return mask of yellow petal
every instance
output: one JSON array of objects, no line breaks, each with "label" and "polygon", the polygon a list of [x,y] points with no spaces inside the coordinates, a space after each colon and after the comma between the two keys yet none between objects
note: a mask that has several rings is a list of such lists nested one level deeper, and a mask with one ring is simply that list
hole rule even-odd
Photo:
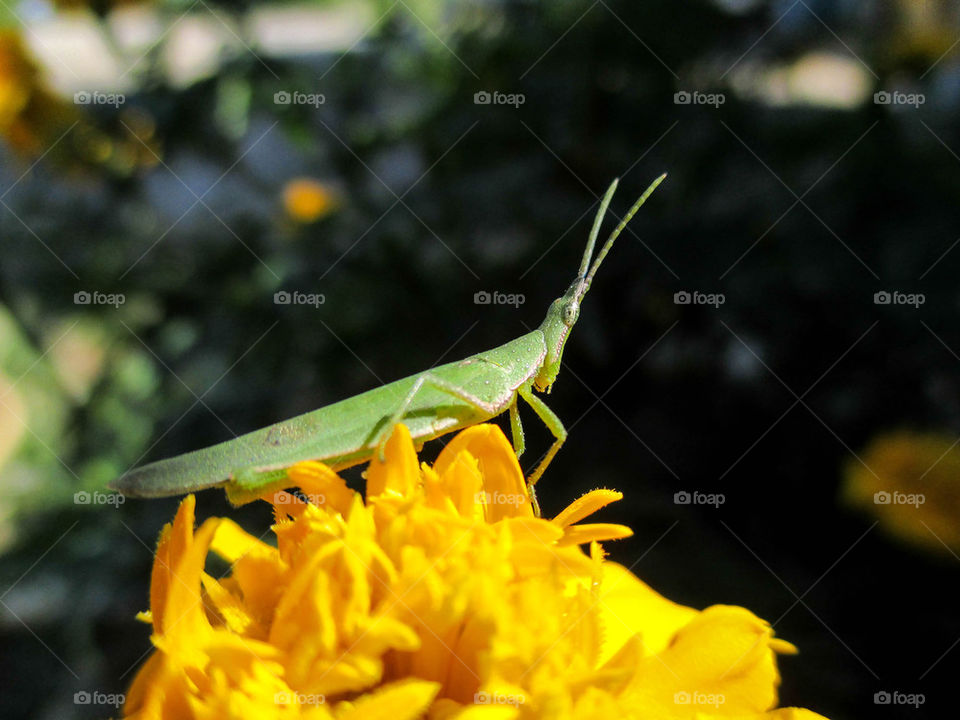
[{"label": "yellow petal", "polygon": [[581,524],[566,528],[563,538],[557,543],[561,546],[578,545],[594,542],[626,538],[633,535],[632,529],[626,526],[615,524],[595,523],[593,524]]},{"label": "yellow petal", "polygon": [[547,546],[554,546],[565,534],[551,522],[539,518],[527,517],[519,517],[517,518],[510,518],[504,521],[505,529],[509,530],[511,536],[518,542],[532,542]]},{"label": "yellow petal", "polygon": [[791,707],[792,708],[783,708],[766,713],[762,716],[764,720],[828,720],[825,717],[809,710]]},{"label": "yellow petal", "polygon": [[440,688],[440,684],[416,679],[410,679],[386,685],[356,701],[345,705],[345,710],[341,713],[338,707],[337,720],[414,720],[423,717]]},{"label": "yellow petal", "polygon": [[599,664],[603,664],[622,647],[629,638],[640,633],[644,649],[647,654],[657,653],[665,649],[675,633],[697,615],[697,611],[666,599],[640,580],[626,568],[616,563],[604,563],[600,594],[600,607],[605,628],[605,641]]},{"label": "yellow petal", "polygon": [[459,453],[466,450],[477,459],[483,481],[483,491],[493,497],[503,498],[504,502],[495,502],[487,506],[486,515],[489,522],[495,522],[507,517],[532,516],[533,512],[522,471],[510,444],[499,427],[492,424],[480,424],[468,428],[460,432],[446,445],[434,464],[434,469],[442,478]]},{"label": "yellow petal", "polygon": [[218,526],[211,543],[210,549],[230,564],[236,563],[241,557],[251,555],[261,557],[276,557],[277,549],[252,536],[244,530],[235,522],[227,518],[222,518]]},{"label": "yellow petal", "polygon": [[581,520],[613,502],[621,500],[623,496],[621,492],[605,489],[596,489],[585,494],[572,503],[551,521],[563,528]]},{"label": "yellow petal", "polygon": [[457,454],[440,479],[446,496],[456,509],[458,514],[463,517],[481,520],[485,517],[485,495],[483,491],[483,480],[478,461],[469,451],[463,450]]},{"label": "yellow petal", "polygon": [[[151,573],[150,595],[151,619],[155,633],[159,633],[162,627],[169,583],[170,569],[170,555],[169,548],[172,525],[168,523],[161,529]],[[191,494],[181,502],[177,515],[178,518],[181,512],[188,512],[184,509],[188,498],[193,499]],[[192,507],[189,521],[192,526]]]},{"label": "yellow petal", "polygon": [[379,451],[375,450],[367,472],[366,497],[370,499],[391,491],[402,496],[410,494],[418,487],[420,479],[418,462],[415,449],[408,428],[401,423],[395,426],[384,448],[384,463],[379,460]]},{"label": "yellow petal", "polygon": [[240,597],[233,594],[222,584],[206,573],[201,576],[203,587],[210,601],[227,628],[240,635],[261,639],[265,639],[266,631],[253,615],[252,616]]},{"label": "yellow petal", "polygon": [[201,590],[201,576],[209,544],[218,523],[217,519],[211,518],[200,527],[181,556],[177,556],[171,551],[171,569],[166,603],[159,633],[174,642],[184,641],[193,644],[211,628],[204,612],[204,600]]},{"label": "yellow petal", "polygon": [[669,716],[677,712],[677,693],[688,693],[691,699],[686,708],[694,707],[708,716],[712,712],[727,715],[762,713],[776,706],[779,678],[774,653],[768,644],[772,634],[769,625],[744,608],[729,606],[713,606],[700,613],[676,633],[669,646],[656,656],[645,658],[638,672],[638,680],[630,690],[633,701],[649,713]]},{"label": "yellow petal", "polygon": [[315,461],[305,461],[296,464],[287,470],[287,475],[291,483],[299,487],[303,493],[313,504],[328,507],[342,514],[346,514],[353,502],[356,492],[350,489],[342,479],[336,473],[323,463]]}]

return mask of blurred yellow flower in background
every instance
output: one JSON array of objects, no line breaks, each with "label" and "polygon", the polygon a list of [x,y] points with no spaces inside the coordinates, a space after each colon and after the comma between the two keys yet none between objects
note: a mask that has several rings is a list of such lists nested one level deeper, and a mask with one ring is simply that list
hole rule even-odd
[{"label": "blurred yellow flower in background", "polygon": [[0,29],[0,133],[16,147],[20,147],[28,141],[29,131],[22,119],[30,102],[36,82],[37,70],[27,56],[21,40],[17,33],[8,29]]},{"label": "blurred yellow flower in background", "polygon": [[159,162],[162,150],[156,136],[154,119],[147,112],[133,108],[118,111],[121,127],[102,130],[95,119],[52,91],[46,83],[43,71],[33,58],[18,32],[10,29],[0,29],[0,136],[20,155],[29,159],[42,156],[59,164],[81,169],[97,166],[104,167],[124,177],[142,167],[151,167]]},{"label": "blurred yellow flower in background", "polygon": [[[194,532],[194,497],[189,495],[160,537],[152,577],[150,611],[142,619],[152,623],[155,652],[139,672],[126,698],[126,718],[363,718],[367,719],[592,718],[708,719],[732,717],[807,720],[822,717],[806,710],[776,708],[779,677],[775,654],[796,652],[792,645],[775,637],[769,625],[742,607],[714,606],[701,612],[664,599],[621,565],[606,561],[599,542],[629,536],[629,527],[580,521],[622,495],[609,489],[588,492],[551,521],[535,517],[516,456],[498,426],[486,424],[464,429],[444,449],[432,467],[419,463],[408,431],[400,424],[386,445],[384,462],[370,462],[365,499],[322,463],[304,462],[289,469],[289,482],[303,494],[271,493],[277,548],[251,536],[228,518],[209,518]],[[231,564],[230,574],[218,579],[203,571],[209,549]]]},{"label": "blurred yellow flower in background", "polygon": [[877,518],[884,529],[899,538],[922,547],[940,552],[960,551],[960,445],[954,437],[941,433],[926,433],[902,430],[877,436],[861,454],[862,462],[851,460],[847,467],[843,495],[847,502],[868,512]]},{"label": "blurred yellow flower in background", "polygon": [[0,32],[0,135],[21,154],[32,155],[42,153],[52,141],[68,128],[73,114],[72,109],[49,92],[43,84],[39,70],[31,58],[19,34],[14,30],[2,28]]},{"label": "blurred yellow flower in background", "polygon": [[336,194],[330,186],[313,178],[303,177],[290,180],[283,189],[283,205],[288,216],[297,222],[307,224],[314,222],[326,216],[336,208],[338,203]]}]

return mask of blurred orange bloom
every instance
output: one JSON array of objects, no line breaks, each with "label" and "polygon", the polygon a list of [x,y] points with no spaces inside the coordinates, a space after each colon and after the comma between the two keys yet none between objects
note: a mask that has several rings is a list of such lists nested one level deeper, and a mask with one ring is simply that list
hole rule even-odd
[{"label": "blurred orange bloom", "polygon": [[939,552],[960,551],[960,445],[954,437],[941,433],[925,433],[904,430],[881,435],[874,439],[861,455],[862,462],[852,459],[848,465],[843,493],[847,502],[865,510],[878,519],[885,530],[906,541]]},{"label": "blurred orange bloom", "polygon": [[330,186],[312,178],[295,178],[288,182],[283,190],[283,205],[288,215],[294,220],[300,223],[306,224],[314,222],[327,215],[337,207],[337,199],[336,195]]}]

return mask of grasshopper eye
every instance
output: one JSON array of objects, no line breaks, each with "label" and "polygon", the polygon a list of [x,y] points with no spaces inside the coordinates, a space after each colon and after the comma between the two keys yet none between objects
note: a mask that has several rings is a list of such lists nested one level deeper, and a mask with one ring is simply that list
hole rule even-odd
[{"label": "grasshopper eye", "polygon": [[572,327],[577,321],[579,314],[579,304],[575,302],[570,302],[563,307],[562,312],[562,319],[565,325]]}]

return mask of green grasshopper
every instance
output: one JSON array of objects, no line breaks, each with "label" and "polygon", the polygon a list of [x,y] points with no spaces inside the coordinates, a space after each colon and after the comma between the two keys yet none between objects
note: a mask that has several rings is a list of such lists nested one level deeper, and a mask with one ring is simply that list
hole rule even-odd
[{"label": "green grasshopper", "polygon": [[618,181],[614,180],[603,197],[588,240],[577,277],[562,296],[553,302],[539,328],[499,347],[385,385],[341,401],[221,443],[133,469],[111,484],[113,488],[130,497],[158,497],[180,494],[223,485],[231,501],[239,505],[287,485],[286,468],[305,460],[318,460],[337,471],[369,460],[378,449],[381,462],[386,441],[396,424],[404,421],[418,446],[442,435],[489,420],[509,410],[514,449],[519,457],[526,446],[518,409],[518,396],[526,401],[551,432],[555,441],[526,480],[537,516],[539,512],[534,487],[568,436],[560,419],[533,391],[549,393],[559,371],[565,343],[579,316],[580,305],[599,267],[622,230],[665,177],[665,173],[652,182],[607,239],[596,258],[592,258],[600,228]]}]

